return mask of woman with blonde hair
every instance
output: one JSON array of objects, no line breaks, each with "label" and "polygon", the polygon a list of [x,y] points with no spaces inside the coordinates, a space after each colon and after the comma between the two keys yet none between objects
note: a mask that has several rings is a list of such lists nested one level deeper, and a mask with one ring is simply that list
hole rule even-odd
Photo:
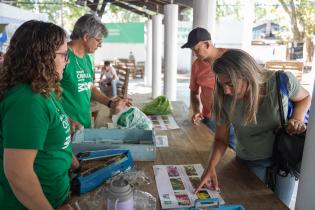
[{"label": "woman with blonde hair", "polygon": [[72,162],[72,152],[70,126],[68,119],[59,101],[61,90],[59,82],[62,77],[64,68],[68,61],[66,35],[63,29],[52,23],[31,20],[23,24],[17,29],[10,42],[7,53],[5,55],[3,66],[0,70],[0,186],[0,209],[40,209],[44,210],[61,209],[74,209],[69,205],[65,203],[69,197],[70,183],[68,172]]},{"label": "woman with blonde hair", "polygon": [[[271,159],[275,137],[274,130],[280,125],[279,108],[277,98],[276,76],[275,72],[265,70],[259,66],[249,54],[241,50],[230,50],[225,53],[213,63],[213,69],[216,75],[217,81],[215,90],[214,111],[217,123],[216,128],[214,146],[208,166],[203,175],[196,192],[205,184],[209,187],[215,189],[219,189],[218,179],[215,168],[224,154],[228,145],[229,127],[230,123],[234,126],[236,137],[236,153],[237,159],[243,163],[261,180],[265,183],[267,169],[272,163]],[[304,117],[310,105],[311,99],[309,94],[299,83],[291,73],[286,72],[285,75],[288,80],[288,96],[282,96],[284,111],[284,115],[287,116],[288,108],[288,97],[294,104],[294,111],[292,116],[288,121],[287,131],[292,134],[297,133],[303,133],[306,129],[306,125],[303,123]],[[295,182],[294,176],[289,175],[286,177],[277,177],[276,189],[275,191],[279,198],[288,206],[289,206]]]}]

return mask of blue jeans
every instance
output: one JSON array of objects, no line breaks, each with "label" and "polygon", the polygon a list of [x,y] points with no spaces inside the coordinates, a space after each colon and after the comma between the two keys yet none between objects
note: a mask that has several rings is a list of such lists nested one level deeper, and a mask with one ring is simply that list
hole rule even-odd
[{"label": "blue jeans", "polygon": [[[111,91],[111,96],[117,96],[117,85],[119,80],[112,80],[110,81]],[[102,92],[105,93],[108,86],[109,86],[108,82],[109,84],[109,80],[108,79],[104,79],[99,82],[99,86]]]},{"label": "blue jeans", "polygon": [[117,96],[117,86],[118,80],[113,80],[111,81],[112,91],[112,96]]},{"label": "blue jeans", "polygon": [[[235,137],[234,128],[232,124],[230,125],[229,142],[229,147],[233,149],[234,151],[235,149]],[[210,119],[211,118],[205,117],[204,118],[202,121],[211,131],[215,132],[216,128],[215,130],[215,122]]]},{"label": "blue jeans", "polygon": [[[284,203],[289,207],[293,192],[295,184],[295,177],[289,174],[287,177],[283,177],[278,175],[276,178],[276,185],[275,192],[280,200]],[[250,171],[254,173],[259,179],[265,183],[266,183],[267,168],[271,165],[272,162],[271,158],[251,161],[252,160],[244,160],[238,157],[241,163],[242,163],[248,167]]]}]

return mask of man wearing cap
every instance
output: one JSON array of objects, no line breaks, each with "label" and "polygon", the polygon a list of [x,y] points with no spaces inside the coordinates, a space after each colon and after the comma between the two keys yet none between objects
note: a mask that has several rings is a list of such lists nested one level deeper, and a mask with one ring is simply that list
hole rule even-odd
[{"label": "man wearing cap", "polygon": [[[211,120],[212,114],[212,103],[213,93],[215,85],[215,75],[211,67],[214,60],[221,56],[228,49],[220,48],[215,48],[211,41],[211,35],[207,30],[203,28],[197,27],[190,32],[188,36],[188,41],[180,48],[190,48],[193,52],[193,54],[198,58],[193,62],[192,66],[190,82],[190,96],[191,104],[193,112],[192,119],[192,123],[197,124],[201,121],[208,126],[208,128],[214,132],[215,130],[215,123]],[[230,127],[230,147],[234,148],[234,129]]]}]

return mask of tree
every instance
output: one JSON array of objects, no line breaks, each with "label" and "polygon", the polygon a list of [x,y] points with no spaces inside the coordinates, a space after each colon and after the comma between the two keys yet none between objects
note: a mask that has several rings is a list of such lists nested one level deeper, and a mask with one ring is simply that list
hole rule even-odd
[{"label": "tree", "polygon": [[90,10],[86,7],[81,7],[77,5],[76,4],[76,0],[55,0],[57,1],[49,0],[17,0],[19,1],[15,1],[13,5],[17,7],[31,10],[40,12],[41,13],[47,13],[48,15],[49,21],[50,21],[62,26],[69,31],[72,30],[74,24],[77,19],[81,16],[89,11]]},{"label": "tree", "polygon": [[281,4],[287,14],[289,15],[291,23],[291,29],[293,36],[293,40],[297,42],[305,41],[306,45],[307,57],[307,62],[311,62],[314,49],[313,47],[312,38],[315,32],[315,2],[308,0],[298,0],[300,1],[292,0],[278,0]]},{"label": "tree", "polygon": [[108,8],[106,8],[105,13],[104,15],[103,15],[106,22],[113,22],[111,21],[120,22],[144,22],[147,18],[143,16],[137,14],[121,8],[112,4],[107,5]]},{"label": "tree", "polygon": [[241,17],[240,13],[241,9],[241,5],[240,0],[217,0],[216,7],[216,19],[221,19],[219,18],[229,16],[238,19],[242,18]]}]

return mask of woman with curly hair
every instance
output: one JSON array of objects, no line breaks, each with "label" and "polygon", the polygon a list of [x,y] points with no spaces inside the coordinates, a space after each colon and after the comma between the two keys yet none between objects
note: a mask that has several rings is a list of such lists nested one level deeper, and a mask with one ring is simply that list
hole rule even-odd
[{"label": "woman with curly hair", "polygon": [[59,101],[61,90],[59,82],[62,77],[64,68],[68,61],[66,37],[64,30],[55,24],[32,20],[23,24],[17,29],[10,42],[7,53],[5,55],[3,66],[0,70],[0,186],[0,209],[40,209],[45,210],[58,209],[72,209],[70,205],[64,205],[69,195],[70,183],[68,172],[72,162],[72,154],[70,126],[68,119]]}]

